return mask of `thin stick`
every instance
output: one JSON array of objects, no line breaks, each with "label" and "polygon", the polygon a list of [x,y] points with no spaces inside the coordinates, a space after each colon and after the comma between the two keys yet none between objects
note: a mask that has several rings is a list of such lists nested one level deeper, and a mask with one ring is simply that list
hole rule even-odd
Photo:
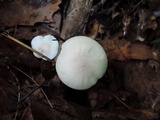
[{"label": "thin stick", "polygon": [[46,81],[45,81],[40,84],[40,85],[33,89],[30,93],[25,96],[19,101],[11,108],[10,109],[9,111],[13,111],[17,106],[23,102],[31,95],[42,86],[44,85]]},{"label": "thin stick", "polygon": [[[12,40],[17,43],[26,48],[32,51],[33,52],[34,52],[44,58],[48,60],[48,61],[52,61],[52,60],[41,53],[30,47],[17,39],[9,35],[10,34],[3,33],[2,35],[10,39],[11,40]],[[50,106],[50,107],[54,108],[53,107],[49,100],[47,96],[43,90],[43,89],[40,88],[40,89],[44,95]],[[38,84],[36,82],[27,75],[25,73],[25,75],[31,79],[37,86]],[[20,71],[17,67],[16,69],[18,69]],[[23,71],[22,73],[24,73]],[[21,101],[23,101],[22,99]],[[15,104],[15,106],[16,106],[16,105]]]},{"label": "thin stick", "polygon": [[13,37],[8,34],[4,33],[2,33],[2,35],[17,43],[26,48],[32,51],[33,52],[34,52],[40,56],[48,60],[49,61],[50,61],[52,60],[41,53],[27,45],[17,39]]},{"label": "thin stick", "polygon": [[[19,79],[17,77],[13,72],[7,64],[7,67],[10,72],[14,77],[17,83],[19,83]],[[19,91],[18,94],[18,103],[20,100],[21,95],[20,92],[20,86],[19,85],[17,86]],[[17,106],[17,108],[14,118],[14,120],[16,120],[18,115],[18,110],[19,112],[18,107],[20,106]]]},{"label": "thin stick", "polygon": [[127,105],[115,95],[116,94],[111,93],[119,102],[123,104],[126,108],[131,109],[128,105]]},{"label": "thin stick", "polygon": [[[18,68],[14,66],[13,65],[14,68],[22,73],[30,79],[31,79],[33,83],[35,83],[38,87],[39,84],[37,82],[24,72]],[[50,107],[53,108],[53,106],[49,100],[46,94],[42,88],[40,88],[41,91],[44,95]]]}]

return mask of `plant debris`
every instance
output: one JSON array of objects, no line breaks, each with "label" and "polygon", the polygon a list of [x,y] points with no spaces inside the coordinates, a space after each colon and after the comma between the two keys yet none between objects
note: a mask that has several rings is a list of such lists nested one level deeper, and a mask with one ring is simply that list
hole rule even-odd
[{"label": "plant debris", "polygon": [[[0,120],[85,120],[156,120],[160,119],[160,67],[160,46],[159,42],[160,38],[160,1],[158,0],[100,0],[37,0],[0,0],[0,7],[0,83]],[[46,61],[34,57],[33,52],[29,47],[31,46],[31,40],[38,35],[42,36],[47,35],[54,35],[61,46],[68,38],[78,35],[82,35],[90,37],[97,41],[104,49],[107,55],[109,63],[108,68],[104,76],[90,89],[81,91],[69,88],[62,83],[56,72],[55,64],[58,55],[52,60]],[[17,44],[14,40],[20,41]],[[58,53],[62,49],[60,47]]]}]

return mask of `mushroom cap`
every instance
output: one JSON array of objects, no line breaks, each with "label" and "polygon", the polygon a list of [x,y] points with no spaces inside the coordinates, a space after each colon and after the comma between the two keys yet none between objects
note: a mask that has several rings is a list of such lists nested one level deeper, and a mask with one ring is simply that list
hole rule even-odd
[{"label": "mushroom cap", "polygon": [[[57,40],[54,36],[50,35],[45,35],[47,36],[37,36],[32,39],[31,43],[31,47],[44,55],[51,59],[52,59],[57,55],[59,44]],[[44,59],[45,61],[46,59],[42,57],[35,53],[33,53],[35,57]]]},{"label": "mushroom cap", "polygon": [[69,87],[75,89],[80,90],[84,90],[89,88],[96,84],[97,81],[104,75],[107,68],[108,61],[107,58],[106,54],[104,50],[100,44],[94,40],[88,37],[82,36],[76,36],[69,39],[65,42],[62,44],[62,48],[60,53],[57,59],[56,64],[56,70],[59,77],[62,82]]}]

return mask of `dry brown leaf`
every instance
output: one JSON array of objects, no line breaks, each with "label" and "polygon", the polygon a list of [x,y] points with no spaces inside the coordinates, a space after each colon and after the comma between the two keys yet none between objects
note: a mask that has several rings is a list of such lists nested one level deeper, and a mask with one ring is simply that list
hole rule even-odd
[{"label": "dry brown leaf", "polygon": [[111,39],[105,38],[104,40],[100,41],[100,43],[103,47],[105,50],[107,54],[109,59],[114,59],[124,61],[122,60],[130,59],[131,57],[130,51],[130,47],[131,43],[125,40],[119,40],[116,38]]},{"label": "dry brown leaf", "polygon": [[118,37],[114,37],[116,38],[108,39],[110,38],[105,38],[105,39],[99,42],[102,45],[105,50],[107,54],[109,59],[113,59],[123,61],[128,59],[132,59],[145,60],[152,58],[154,59],[152,50],[151,50],[149,46],[143,44],[137,43],[132,43],[132,44],[128,41],[127,41],[124,39],[119,40]]},{"label": "dry brown leaf", "polygon": [[92,38],[95,39],[97,37],[98,33],[103,34],[104,32],[103,28],[104,30],[104,26],[97,21],[98,20],[93,20],[89,25],[89,34],[87,36]]},{"label": "dry brown leaf", "polygon": [[[116,46],[116,48],[114,52],[116,52],[114,53],[118,55],[117,58],[118,60],[122,60],[129,59],[131,58],[130,49],[130,42],[126,42],[125,44],[121,46],[117,46],[119,44],[116,43],[117,48]],[[114,44],[115,44],[115,43],[114,42]]]},{"label": "dry brown leaf", "polygon": [[59,10],[58,12],[54,13],[53,17],[53,21],[55,22],[51,23],[43,23],[38,25],[32,26],[19,26],[16,28],[11,30],[10,32],[14,32],[14,37],[18,39],[21,39],[30,40],[34,37],[38,35],[43,35],[52,34],[56,37],[59,36],[60,32],[61,19],[61,15]]},{"label": "dry brown leaf", "polygon": [[20,0],[15,0],[17,1],[7,2],[0,2],[0,21],[1,25],[6,26],[14,26],[18,24],[23,25],[33,25],[37,22],[53,22],[52,16],[59,8],[58,6],[61,2],[61,0],[56,0],[56,2],[50,2],[47,4],[40,7],[36,8],[35,7],[28,4],[26,4]]},{"label": "dry brown leaf", "polygon": [[134,59],[145,60],[151,58],[152,58],[152,52],[150,48],[150,47],[147,46],[143,44],[132,44],[131,47],[131,58]]},{"label": "dry brown leaf", "polygon": [[34,37],[38,35],[41,35],[52,34],[51,31],[50,31],[46,29],[42,26],[21,26],[17,28],[15,28],[17,29],[12,31],[16,31],[13,33],[15,33],[14,36],[15,38],[20,39],[30,40]]}]

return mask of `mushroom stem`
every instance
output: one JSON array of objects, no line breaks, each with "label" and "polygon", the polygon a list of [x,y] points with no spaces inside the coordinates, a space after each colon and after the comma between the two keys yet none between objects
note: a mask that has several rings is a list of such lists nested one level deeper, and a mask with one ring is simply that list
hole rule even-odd
[{"label": "mushroom stem", "polygon": [[52,61],[52,60],[41,53],[27,45],[15,38],[6,33],[3,33],[2,35],[17,43],[31,51],[34,52],[40,56],[48,60],[48,61]]}]

